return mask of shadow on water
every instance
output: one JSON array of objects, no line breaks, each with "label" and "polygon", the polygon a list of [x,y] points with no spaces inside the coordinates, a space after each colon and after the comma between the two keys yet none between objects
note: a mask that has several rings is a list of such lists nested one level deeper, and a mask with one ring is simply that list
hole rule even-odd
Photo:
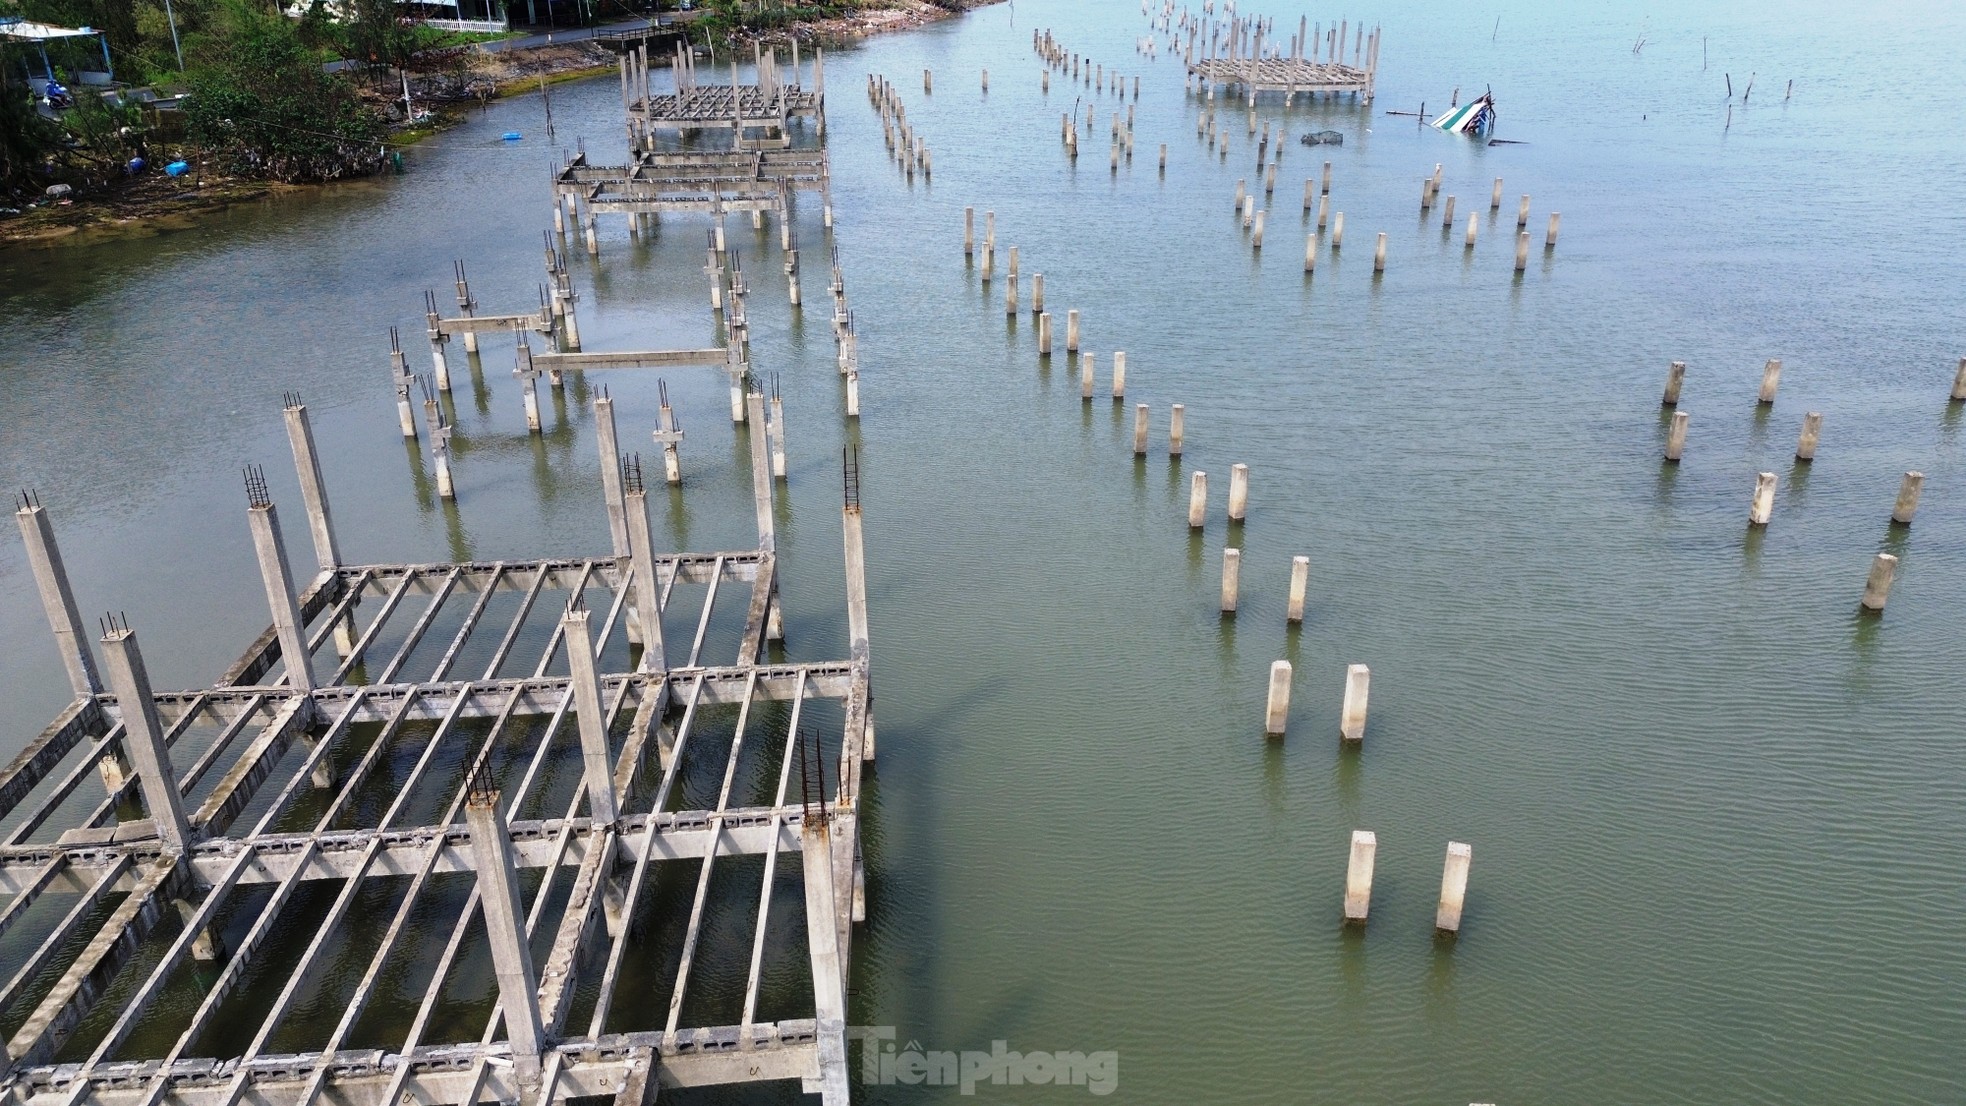
[{"label": "shadow on water", "polygon": [[1362,742],[1340,741],[1337,754],[1333,763],[1332,778],[1335,793],[1343,820],[1349,824],[1356,824],[1360,818],[1361,808],[1360,784],[1362,772]]},{"label": "shadow on water", "polygon": [[1286,757],[1285,738],[1265,736],[1262,755],[1263,767],[1263,790],[1266,809],[1272,814],[1281,815],[1287,813],[1286,790],[1288,762]]},{"label": "shadow on water", "polygon": [[1747,524],[1742,539],[1742,564],[1745,574],[1750,578],[1759,578],[1762,549],[1766,539],[1768,526]]}]

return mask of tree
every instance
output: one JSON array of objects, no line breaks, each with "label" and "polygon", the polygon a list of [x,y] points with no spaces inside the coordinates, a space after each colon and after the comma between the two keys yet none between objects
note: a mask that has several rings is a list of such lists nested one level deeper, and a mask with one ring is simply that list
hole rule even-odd
[{"label": "tree", "polygon": [[0,192],[12,197],[38,192],[45,182],[38,174],[51,152],[58,148],[61,130],[35,110],[26,83],[17,78],[10,66],[0,59]]},{"label": "tree", "polygon": [[400,17],[397,0],[344,0],[341,9],[344,33],[348,44],[350,58],[372,66],[402,66],[415,51],[415,35],[412,27]]},{"label": "tree", "polygon": [[185,108],[191,137],[234,173],[289,182],[327,180],[369,174],[382,165],[386,120],[358,100],[343,76],[325,73],[316,57],[301,43],[291,22],[283,16],[263,14],[240,0],[233,0],[221,56],[204,56],[192,76],[192,89]]}]

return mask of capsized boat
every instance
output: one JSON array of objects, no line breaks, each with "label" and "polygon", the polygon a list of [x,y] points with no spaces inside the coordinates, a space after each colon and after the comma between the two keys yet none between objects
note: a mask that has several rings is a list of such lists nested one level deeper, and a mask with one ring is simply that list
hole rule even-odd
[{"label": "capsized boat", "polygon": [[1485,92],[1467,104],[1452,109],[1431,122],[1431,126],[1450,133],[1479,135],[1488,133],[1493,127],[1496,117],[1495,105],[1491,93]]}]

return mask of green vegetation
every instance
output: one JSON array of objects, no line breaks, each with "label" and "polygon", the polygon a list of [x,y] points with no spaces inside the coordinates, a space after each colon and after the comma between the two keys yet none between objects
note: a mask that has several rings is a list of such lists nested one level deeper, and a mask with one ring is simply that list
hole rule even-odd
[{"label": "green vegetation", "polygon": [[[371,19],[336,22],[318,0],[298,19],[287,18],[264,0],[172,0],[177,33],[159,0],[0,0],[0,13],[69,26],[88,26],[105,33],[119,81],[189,91],[182,117],[200,163],[223,172],[287,182],[326,180],[372,172],[382,163],[386,119],[361,101],[349,77],[322,71],[324,58],[350,56],[389,65],[407,59],[427,38],[398,20],[394,0],[348,0],[348,10]],[[133,154],[148,149],[137,110],[113,107],[73,83],[75,70],[100,67],[100,46],[91,38],[51,44],[49,58],[76,95],[76,104],[54,122],[34,111],[24,79],[24,61],[39,65],[39,54],[21,46],[0,47],[0,193],[16,200],[39,193],[52,183],[67,183],[83,189],[117,175]]]},{"label": "green vegetation", "polygon": [[[222,57],[202,56],[192,75],[185,109],[190,137],[224,170],[241,175],[289,182],[325,180],[367,174],[381,166],[387,123],[381,114],[359,101],[347,77],[323,72],[318,53],[303,44],[298,26],[284,17],[259,15],[238,0]],[[377,50],[397,50],[391,42],[378,40]]]}]

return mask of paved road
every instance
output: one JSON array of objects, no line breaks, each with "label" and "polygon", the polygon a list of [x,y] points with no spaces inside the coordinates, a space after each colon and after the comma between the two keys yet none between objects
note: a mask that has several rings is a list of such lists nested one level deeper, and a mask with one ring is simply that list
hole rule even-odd
[{"label": "paved road", "polygon": [[[496,53],[576,42],[620,32],[638,30],[650,26],[650,19],[635,18],[587,27],[578,27],[490,41],[478,44],[480,50],[487,53]],[[324,64],[324,70],[333,72],[356,67],[358,63],[352,60],[345,59]],[[665,27],[678,25],[673,18],[662,23]]]}]

